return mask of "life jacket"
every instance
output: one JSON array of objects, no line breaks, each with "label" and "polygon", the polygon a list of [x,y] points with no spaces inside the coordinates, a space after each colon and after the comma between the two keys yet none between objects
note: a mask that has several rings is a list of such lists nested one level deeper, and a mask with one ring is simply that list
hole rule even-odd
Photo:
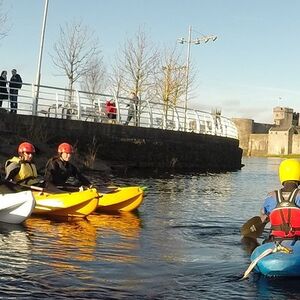
[{"label": "life jacket", "polygon": [[19,157],[13,157],[6,162],[5,167],[5,168],[11,163],[19,164],[20,165],[20,169],[18,173],[14,178],[14,182],[21,184],[23,183],[29,185],[33,185],[38,183],[40,181],[37,179],[37,175],[38,176],[35,164],[28,162],[21,161]]},{"label": "life jacket", "polygon": [[296,189],[292,192],[288,193],[288,195],[283,195],[283,192],[279,190],[275,191],[276,195],[277,205],[275,209],[271,211],[269,216],[272,230],[271,234],[275,237],[286,238],[292,238],[300,236],[300,208],[296,205],[295,200],[299,191],[300,190]]}]

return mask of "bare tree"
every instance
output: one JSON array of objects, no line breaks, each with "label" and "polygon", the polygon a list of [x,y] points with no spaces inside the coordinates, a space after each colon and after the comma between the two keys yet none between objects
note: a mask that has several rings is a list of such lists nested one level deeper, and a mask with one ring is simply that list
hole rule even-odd
[{"label": "bare tree", "polygon": [[[163,107],[165,122],[167,125],[168,118],[168,114],[170,107],[176,106],[184,101],[184,97],[186,90],[186,67],[176,50],[176,48],[170,50],[168,49],[164,51],[165,53],[160,62],[160,68],[156,75],[155,95],[158,100],[163,102]],[[175,114],[172,114],[173,119]],[[174,112],[174,110],[171,111]]]},{"label": "bare tree", "polygon": [[160,64],[159,72],[157,72],[155,89],[155,98],[158,98],[158,101],[163,101],[163,114],[165,126],[174,126],[175,112],[173,108],[176,106],[182,105],[184,104],[187,93],[190,93],[193,88],[194,83],[195,75],[194,69],[192,64],[190,64],[189,72],[189,76],[187,76],[187,67],[185,62],[183,61],[181,53],[178,53],[177,48],[175,47],[172,49],[166,49],[161,59]]},{"label": "bare tree", "polygon": [[89,71],[85,72],[82,78],[81,88],[85,91],[88,92],[87,96],[90,100],[93,106],[97,105],[96,104],[97,96],[96,94],[98,94],[102,92],[106,89],[108,81],[107,78],[106,70],[104,66],[102,57],[96,56],[89,61],[88,70]]},{"label": "bare tree", "polygon": [[8,16],[6,11],[4,11],[3,5],[4,7],[3,0],[0,0],[0,40],[7,36],[7,34],[9,30],[8,21]]},{"label": "bare tree", "polygon": [[157,75],[156,80],[156,86],[159,97],[165,104],[170,105],[178,105],[181,99],[185,92],[186,80],[186,68],[185,64],[181,61],[180,56],[176,53],[176,49],[171,50],[173,51],[166,50],[165,54],[161,61],[160,71]]},{"label": "bare tree", "polygon": [[54,48],[55,54],[52,58],[54,64],[61,70],[64,75],[66,75],[69,81],[69,88],[70,92],[69,97],[69,102],[73,101],[72,100],[72,93],[74,84],[77,80],[88,72],[90,68],[90,63],[93,58],[99,53],[97,40],[93,36],[93,32],[90,31],[88,27],[85,26],[80,22],[73,21],[71,24],[66,24],[64,28],[60,26],[60,35],[59,40],[55,43]]},{"label": "bare tree", "polygon": [[[112,74],[110,77],[110,89],[112,94],[116,95],[116,97],[118,97],[122,94],[122,90],[126,85],[124,81],[124,76],[118,66],[113,66],[112,69]],[[127,94],[126,95],[127,97]]]},{"label": "bare tree", "polygon": [[155,83],[155,74],[158,63],[158,52],[148,40],[144,31],[139,29],[135,37],[135,38],[127,40],[117,56],[116,68],[118,69],[118,78],[115,78],[115,82],[119,88],[119,92],[124,94],[127,98],[130,92],[134,92],[139,98],[139,100],[135,124],[138,125],[140,119],[140,115],[143,108],[141,99],[145,100],[149,98],[151,89],[152,89]]}]

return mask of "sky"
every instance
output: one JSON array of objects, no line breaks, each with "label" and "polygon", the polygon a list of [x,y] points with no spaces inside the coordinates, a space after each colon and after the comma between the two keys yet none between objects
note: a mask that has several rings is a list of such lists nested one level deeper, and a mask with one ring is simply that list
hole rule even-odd
[{"label": "sky", "polygon": [[[277,106],[289,107],[300,112],[300,1],[294,0],[142,0],[49,0],[44,47],[41,69],[41,84],[66,88],[67,81],[53,64],[51,57],[54,53],[53,47],[59,36],[59,27],[76,20],[80,20],[91,29],[99,40],[104,62],[108,70],[113,62],[116,53],[126,40],[134,37],[139,27],[143,27],[149,39],[159,48],[173,48],[180,37],[188,38],[188,28],[192,25],[192,39],[211,34],[218,36],[216,41],[197,45],[191,44],[191,62],[197,71],[195,81],[193,97],[188,103],[188,107],[208,111],[216,108],[221,109],[223,116],[230,118],[250,118],[256,122],[273,123],[272,109]],[[1,8],[7,13],[9,30],[6,37],[0,41],[1,70],[10,70],[15,67],[25,83],[35,83],[38,63],[45,0],[3,0]],[[178,45],[185,60],[188,44]]]}]

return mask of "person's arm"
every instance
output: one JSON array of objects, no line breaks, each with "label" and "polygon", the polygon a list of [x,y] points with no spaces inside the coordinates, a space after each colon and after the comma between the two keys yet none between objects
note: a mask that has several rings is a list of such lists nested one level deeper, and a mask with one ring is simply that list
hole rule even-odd
[{"label": "person's arm", "polygon": [[22,85],[22,79],[20,75],[18,75],[18,79],[19,85],[18,83],[18,88],[21,89]]},{"label": "person's arm", "polygon": [[18,163],[17,163],[12,162],[8,163],[5,169],[6,174],[5,179],[6,180],[13,180],[18,173],[19,173],[20,169],[20,164]]},{"label": "person's arm", "polygon": [[53,178],[54,178],[56,171],[56,164],[54,160],[52,159],[50,159],[47,163],[45,169],[45,173],[44,178],[47,185],[49,184],[53,184],[54,182]]},{"label": "person's arm", "polygon": [[73,175],[80,183],[82,185],[86,186],[90,186],[91,184],[91,182],[82,174],[79,171],[73,164],[72,166],[72,171]]},{"label": "person's arm", "polygon": [[295,203],[300,209],[300,190],[299,190],[296,197],[295,202]]},{"label": "person's arm", "polygon": [[263,222],[267,221],[272,210],[275,209],[275,208],[277,204],[273,194],[271,193],[265,198],[264,202],[263,207],[262,207],[260,216]]}]

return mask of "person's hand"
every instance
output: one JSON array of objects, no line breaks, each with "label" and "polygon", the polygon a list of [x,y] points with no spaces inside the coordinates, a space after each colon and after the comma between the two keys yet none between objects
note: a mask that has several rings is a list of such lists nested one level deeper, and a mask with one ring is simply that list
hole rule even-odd
[{"label": "person's hand", "polygon": [[84,187],[82,186],[80,186],[79,189],[80,192],[84,191]]}]

